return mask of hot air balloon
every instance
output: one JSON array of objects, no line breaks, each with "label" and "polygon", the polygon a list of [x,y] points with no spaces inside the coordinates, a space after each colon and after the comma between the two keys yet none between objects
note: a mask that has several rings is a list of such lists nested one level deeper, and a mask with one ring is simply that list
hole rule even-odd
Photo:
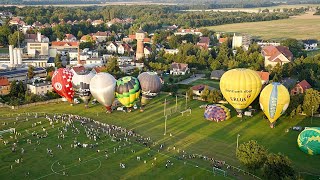
[{"label": "hot air balloon", "polygon": [[158,75],[154,72],[142,72],[138,77],[139,83],[140,81],[142,96],[141,101],[141,105],[143,106],[147,104],[149,100],[156,96],[160,91],[162,86],[161,81],[161,80]]},{"label": "hot air balloon", "polygon": [[259,98],[261,108],[269,120],[271,124],[272,129],[275,121],[285,112],[289,105],[290,101],[290,96],[288,91],[286,87],[281,84],[277,82],[273,82],[265,87],[262,91],[260,95],[260,100]]},{"label": "hot air balloon", "polygon": [[255,99],[258,95],[260,92],[262,84],[261,83],[261,79],[259,75],[254,71],[249,69],[245,69],[239,68],[241,69],[233,69],[228,71],[222,75],[220,82],[220,89],[224,97],[237,111],[239,116],[242,116],[242,110],[249,106]]},{"label": "hot air balloon", "polygon": [[79,96],[84,102],[85,103],[85,107],[88,108],[88,103],[91,97],[91,95],[89,85],[91,80],[94,76],[94,74],[90,71],[85,71],[85,72],[78,73],[80,74],[75,73],[72,79],[72,83],[74,88],[76,92]]},{"label": "hot air balloon", "polygon": [[96,74],[91,80],[90,83],[90,91],[93,97],[100,103],[105,106],[108,112],[111,112],[111,107],[115,97],[115,95],[116,79],[111,75],[108,73],[102,73],[104,72]]},{"label": "hot air balloon", "polygon": [[224,106],[216,104],[212,104],[214,105],[207,105],[205,110],[204,115],[205,119],[212,121],[214,121],[218,122],[226,120],[230,118],[230,110]]},{"label": "hot air balloon", "polygon": [[121,103],[121,104],[128,108],[132,107],[139,98],[140,94],[140,84],[138,79],[134,77],[130,76],[127,76],[117,80],[116,92],[116,96],[117,98]]},{"label": "hot air balloon", "polygon": [[299,135],[297,139],[297,142],[300,149],[304,152],[310,155],[319,155],[320,153],[320,127],[312,127],[302,131]]},{"label": "hot air balloon", "polygon": [[73,74],[69,69],[64,68],[60,68],[54,72],[52,78],[52,85],[54,90],[61,96],[65,98],[71,103],[73,103],[73,100],[74,92],[71,80],[72,80]]}]

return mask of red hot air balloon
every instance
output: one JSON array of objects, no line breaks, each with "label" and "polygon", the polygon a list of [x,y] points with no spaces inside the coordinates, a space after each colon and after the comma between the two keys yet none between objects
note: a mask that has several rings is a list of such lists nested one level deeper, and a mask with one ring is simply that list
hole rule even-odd
[{"label": "red hot air balloon", "polygon": [[73,89],[71,79],[72,81],[73,73],[68,69],[64,68],[60,68],[54,72],[52,78],[52,85],[54,90],[61,96],[65,98],[71,103],[73,103],[74,90]]}]

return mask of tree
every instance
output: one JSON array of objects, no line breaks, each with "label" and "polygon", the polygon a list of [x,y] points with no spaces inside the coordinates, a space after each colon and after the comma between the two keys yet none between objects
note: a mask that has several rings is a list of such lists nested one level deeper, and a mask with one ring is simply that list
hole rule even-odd
[{"label": "tree", "polygon": [[191,87],[188,91],[187,89],[187,92],[186,92],[188,100],[194,99],[193,98],[193,91]]},{"label": "tree", "polygon": [[[16,47],[18,46],[18,42],[21,44],[24,39],[24,35],[23,33],[19,31],[15,31],[13,34],[9,35],[9,44],[12,45],[16,46]],[[19,38],[19,42],[18,40]]]},{"label": "tree", "polygon": [[207,101],[207,99],[209,95],[210,91],[208,87],[209,86],[205,86],[204,90],[202,91],[200,96],[203,100]]},{"label": "tree", "polygon": [[112,57],[110,58],[109,58],[106,66],[106,70],[107,72],[112,74],[116,74],[120,72],[120,68],[119,68],[117,60],[119,59],[116,57]]},{"label": "tree", "polygon": [[28,74],[27,72],[28,79],[30,79],[34,77],[34,67],[30,65],[29,67],[28,65]]},{"label": "tree", "polygon": [[17,81],[15,80],[11,82],[10,87],[10,91],[9,95],[12,97],[17,97],[19,92],[18,93],[17,85]]},{"label": "tree", "polygon": [[319,109],[320,99],[320,92],[311,88],[306,90],[306,93],[304,97],[303,104],[302,109],[303,107],[303,112],[310,116],[314,113]]},{"label": "tree", "polygon": [[262,146],[257,143],[257,141],[251,140],[250,141],[242,144],[239,147],[236,151],[236,156],[238,160],[250,170],[253,171],[261,168],[265,161],[266,161],[267,155],[267,150]]},{"label": "tree", "polygon": [[267,155],[267,159],[265,162],[263,166],[263,174],[266,178],[267,179],[294,179],[295,175],[295,172],[292,166],[292,164],[290,160],[285,156],[281,154],[272,154],[274,153]]},{"label": "tree", "polygon": [[287,39],[281,42],[281,45],[288,47],[291,52],[292,52],[293,56],[297,58],[297,57],[301,57],[302,56],[306,57],[306,54],[303,49],[304,49],[304,47],[303,43],[297,40],[297,39],[296,39],[291,38]]},{"label": "tree", "polygon": [[55,67],[59,68],[63,67],[62,66],[61,54],[58,54],[57,52],[55,59],[54,58]]}]

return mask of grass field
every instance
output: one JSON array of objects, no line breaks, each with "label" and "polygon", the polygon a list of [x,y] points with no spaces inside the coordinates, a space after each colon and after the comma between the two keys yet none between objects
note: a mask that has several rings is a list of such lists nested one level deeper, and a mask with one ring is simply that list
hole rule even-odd
[{"label": "grass field", "polygon": [[3,53],[9,53],[9,49],[7,48],[0,48],[0,54]]},{"label": "grass field", "polygon": [[[270,151],[276,153],[280,152],[288,156],[293,162],[295,169],[299,172],[307,172],[320,175],[320,156],[310,156],[299,150],[296,140],[299,132],[294,131],[284,132],[289,128],[293,126],[320,126],[320,119],[314,117],[311,125],[311,119],[303,116],[298,116],[292,119],[285,117],[281,117],[275,129],[269,128],[269,123],[262,118],[262,112],[257,113],[251,118],[245,118],[242,120],[236,117],[224,122],[215,123],[204,120],[203,115],[204,110],[198,107],[205,102],[193,101],[188,102],[188,106],[192,107],[192,115],[176,113],[168,116],[167,125],[167,133],[164,137],[164,128],[163,105],[165,97],[168,103],[167,108],[167,113],[175,109],[175,98],[165,95],[156,98],[148,105],[143,113],[137,111],[129,113],[117,112],[110,114],[106,114],[100,105],[96,105],[92,106],[88,109],[84,109],[82,104],[71,106],[66,103],[45,105],[12,111],[5,109],[0,109],[0,116],[9,113],[37,112],[42,111],[46,112],[67,113],[77,114],[95,119],[99,121],[122,126],[131,129],[146,137],[150,137],[159,144],[163,143],[168,147],[175,147],[190,153],[195,153],[205,155],[219,160],[223,160],[227,163],[234,166],[241,166],[235,157],[236,141],[237,134],[241,135],[239,141],[241,143],[252,139],[256,140]],[[153,177],[157,179],[170,179],[166,174],[164,167],[155,168],[151,168],[146,165],[135,164],[134,161],[128,157],[128,164],[133,163],[136,168],[128,168],[126,174],[119,169],[119,161],[115,161],[109,165],[104,165],[108,162],[103,163],[103,171],[98,170],[94,175],[102,176],[104,171],[110,172],[115,177],[135,179]],[[174,162],[179,164],[173,173],[177,175],[172,179],[177,179],[181,177],[190,177],[187,171],[194,172],[192,165],[189,170],[184,168],[183,163],[179,161]],[[196,163],[202,168],[210,170],[208,162],[202,161],[197,159],[189,163]],[[178,106],[185,107],[184,100],[183,96],[179,100]],[[37,175],[42,175],[50,173],[51,169],[47,168]],[[201,172],[204,176],[198,179],[207,179],[211,175]],[[174,152],[166,152],[169,157],[175,157]],[[12,172],[1,172],[8,176],[14,176]],[[54,179],[61,176],[54,175],[49,177]],[[55,161],[48,159],[47,164],[53,163]],[[36,158],[31,164],[37,164]],[[70,151],[70,156],[75,157]],[[233,117],[236,112],[232,111]],[[163,156],[163,161],[167,160]],[[71,158],[71,162],[76,161]],[[80,176],[86,178],[89,176]],[[1,161],[5,158],[2,156]],[[99,156],[97,154],[92,157]],[[9,168],[7,166],[1,168]],[[106,170],[110,167],[110,171]],[[156,176],[152,176],[154,172]]]},{"label": "grass field", "polygon": [[240,23],[206,27],[215,31],[233,33],[248,33],[254,37],[259,38],[266,40],[279,40],[288,38],[303,39],[320,39],[320,34],[318,30],[320,29],[320,16],[311,15],[315,12],[310,12],[300,16],[291,17],[288,19],[270,21],[256,22]]},{"label": "grass field", "polygon": [[314,56],[320,54],[320,49],[317,50],[313,51],[311,51],[307,52],[307,56]]}]

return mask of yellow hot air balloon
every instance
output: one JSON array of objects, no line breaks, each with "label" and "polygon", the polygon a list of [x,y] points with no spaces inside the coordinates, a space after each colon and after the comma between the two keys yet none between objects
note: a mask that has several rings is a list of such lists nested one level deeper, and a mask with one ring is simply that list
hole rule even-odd
[{"label": "yellow hot air balloon", "polygon": [[290,101],[290,96],[288,91],[286,87],[281,84],[277,82],[273,82],[265,87],[261,92],[259,102],[260,100],[260,106],[263,111],[269,120],[271,124],[272,129],[273,128],[274,122],[285,112],[289,105]]},{"label": "yellow hot air balloon", "polygon": [[240,116],[243,108],[244,109],[250,105],[255,99],[257,97],[261,90],[262,85],[260,76],[254,71],[249,69],[246,69],[241,68],[237,69],[234,69],[230,70],[223,74],[220,81],[220,89],[225,99],[236,109],[239,114]]}]

